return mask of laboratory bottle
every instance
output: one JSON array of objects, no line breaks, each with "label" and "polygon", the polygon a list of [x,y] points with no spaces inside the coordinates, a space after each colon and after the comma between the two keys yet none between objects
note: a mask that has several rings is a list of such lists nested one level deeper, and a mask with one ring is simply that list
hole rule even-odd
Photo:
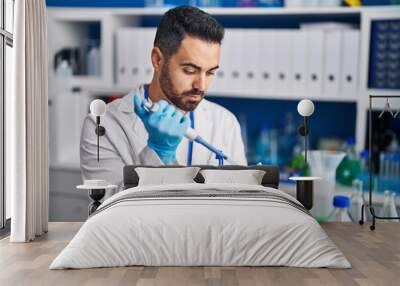
[{"label": "laboratory bottle", "polygon": [[271,160],[270,156],[271,150],[271,130],[268,124],[266,123],[262,125],[262,126],[257,139],[255,149],[255,155],[254,160],[256,163],[269,164],[270,164]]},{"label": "laboratory bottle", "polygon": [[[361,212],[362,206],[365,202],[363,195],[363,181],[359,180],[360,179],[356,179],[354,180],[353,181],[353,193],[352,193],[350,201],[351,201],[349,209],[349,214],[351,219],[355,222],[359,222],[361,219]],[[364,221],[367,220],[366,208],[364,208]]]},{"label": "laboratory bottle", "polygon": [[[392,193],[388,190],[385,190],[384,195],[384,200],[382,208],[381,208],[379,213],[379,217],[398,217],[397,209],[396,208],[395,199],[396,193]],[[384,220],[386,221],[399,222],[399,220]]]},{"label": "laboratory bottle", "polygon": [[369,190],[369,163],[370,165],[369,159],[370,159],[368,150],[364,150],[359,153],[360,162],[360,171],[357,176],[356,178],[359,180],[361,180],[363,184],[363,190]]},{"label": "laboratory bottle", "polygon": [[369,151],[365,149],[361,151],[359,155],[360,159],[360,168],[361,172],[369,173]]},{"label": "laboratory bottle", "polygon": [[94,76],[98,76],[100,75],[100,71],[101,55],[100,48],[96,46],[91,46],[90,50],[88,51],[87,60],[87,75]]},{"label": "laboratory bottle", "polygon": [[56,82],[56,87],[52,94],[60,94],[69,93],[70,91],[70,82],[73,74],[72,69],[67,60],[62,60],[58,65],[56,69],[55,74],[54,82]]},{"label": "laboratory bottle", "polygon": [[333,204],[334,208],[332,212],[329,217],[328,221],[337,222],[351,222],[351,219],[348,214],[348,210],[350,203],[350,198],[346,196],[342,196],[338,195],[333,197]]},{"label": "laboratory bottle", "polygon": [[346,152],[346,156],[344,160],[340,164],[337,170],[337,174],[336,178],[338,182],[344,185],[351,186],[352,182],[357,176],[360,171],[360,163],[357,157],[357,154],[355,150],[355,140],[352,136],[346,140],[342,150]]},{"label": "laboratory bottle", "polygon": [[296,127],[293,121],[293,113],[286,113],[284,118],[283,125],[282,133],[278,139],[278,156],[280,163],[280,167],[290,165],[290,163],[293,158],[292,153],[294,146],[296,142]]}]

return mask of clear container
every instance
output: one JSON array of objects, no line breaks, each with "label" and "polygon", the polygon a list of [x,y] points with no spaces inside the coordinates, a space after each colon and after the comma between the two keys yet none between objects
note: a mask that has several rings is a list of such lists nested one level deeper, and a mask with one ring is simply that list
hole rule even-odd
[{"label": "clear container", "polygon": [[354,137],[350,137],[348,138],[347,138],[345,143],[343,144],[342,149],[346,154],[346,158],[351,160],[355,160],[357,159],[357,155],[356,148],[355,149],[356,142]]},{"label": "clear container", "polygon": [[337,171],[336,178],[338,182],[344,185],[351,186],[353,180],[356,178],[360,171],[360,162],[357,153],[355,149],[355,137],[349,137],[343,145],[342,148],[346,153],[346,157],[340,164]]},{"label": "clear container", "polygon": [[259,135],[256,142],[255,151],[255,155],[254,160],[256,163],[260,163],[268,165],[276,165],[277,157],[277,133],[272,130],[268,124],[264,124],[261,129]]},{"label": "clear container", "polygon": [[[389,190],[385,190],[384,195],[384,202],[382,208],[380,209],[379,216],[382,217],[398,217],[398,215],[395,202],[395,198],[396,194],[395,192],[391,193]],[[384,220],[387,221],[398,222],[400,221],[396,219],[392,220],[394,219],[390,220]]]},{"label": "clear container", "polygon": [[87,57],[87,75],[92,76],[100,76],[101,66],[101,52],[99,47],[97,46],[91,46],[88,52]]},{"label": "clear container", "polygon": [[350,222],[352,221],[348,213],[348,209],[350,204],[350,198],[346,196],[335,196],[333,200],[333,204],[334,208],[332,212],[329,217],[328,221],[337,222]]},{"label": "clear container", "polygon": [[[353,192],[351,197],[351,201],[349,209],[349,215],[353,222],[359,222],[361,219],[361,212],[362,206],[365,202],[363,195],[363,181],[356,179],[354,180],[353,181]],[[366,208],[364,208],[364,221],[368,221],[367,216]]]},{"label": "clear container", "polygon": [[311,175],[317,177],[321,177],[322,179],[314,182],[314,201],[313,208],[310,210],[312,214],[319,222],[323,222],[327,220],[333,209],[332,201],[334,196],[336,180],[335,181],[336,173],[336,169],[345,156],[344,152],[314,150],[308,152],[308,160],[311,170]]},{"label": "clear container", "polygon": [[365,149],[364,150],[360,152],[359,157],[360,157],[361,171],[367,173],[369,172],[369,150]]}]

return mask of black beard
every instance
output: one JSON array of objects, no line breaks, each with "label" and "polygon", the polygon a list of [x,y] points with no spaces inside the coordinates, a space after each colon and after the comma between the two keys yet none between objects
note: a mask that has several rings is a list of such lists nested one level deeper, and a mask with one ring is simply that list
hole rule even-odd
[{"label": "black beard", "polygon": [[[161,73],[159,78],[160,86],[161,90],[171,103],[172,102],[178,109],[188,112],[195,110],[195,109],[204,97],[205,96],[205,92],[198,89],[193,89],[189,91],[179,94],[174,89],[168,69],[168,63],[166,63],[161,70]],[[201,100],[196,102],[183,103],[182,99],[191,95],[201,95]]]}]

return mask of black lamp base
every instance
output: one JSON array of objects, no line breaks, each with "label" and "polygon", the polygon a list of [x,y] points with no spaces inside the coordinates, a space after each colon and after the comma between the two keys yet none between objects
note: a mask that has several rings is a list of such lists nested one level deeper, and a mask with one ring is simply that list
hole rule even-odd
[{"label": "black lamp base", "polygon": [[291,177],[288,179],[295,181],[296,181],[296,199],[301,203],[302,203],[305,208],[309,210],[312,209],[313,205],[313,183],[315,180],[319,180],[322,178],[318,177],[310,177],[304,176],[306,177]]},{"label": "black lamp base", "polygon": [[106,189],[90,189],[89,192],[89,196],[93,201],[89,204],[88,208],[88,212],[89,216],[94,212],[97,210],[97,209],[101,204],[100,200],[104,197]]},{"label": "black lamp base", "polygon": [[311,180],[299,180],[297,181],[296,182],[296,199],[303,204],[304,207],[309,210],[313,207],[313,181]]}]

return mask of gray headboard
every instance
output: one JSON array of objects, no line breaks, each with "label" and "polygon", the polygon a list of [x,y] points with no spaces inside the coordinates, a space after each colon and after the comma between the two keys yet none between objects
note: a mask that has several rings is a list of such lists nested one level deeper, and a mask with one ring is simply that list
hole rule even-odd
[{"label": "gray headboard", "polygon": [[[192,165],[204,169],[216,169],[235,170],[239,170],[254,169],[267,171],[262,180],[262,185],[267,187],[278,188],[279,186],[279,168],[276,166],[256,165],[250,166],[228,165],[220,167],[219,166],[203,165]],[[155,166],[133,165],[126,165],[123,171],[124,189],[135,187],[138,185],[139,178],[137,174],[134,169],[137,167],[161,168],[160,167],[176,168],[187,167],[185,166],[177,166],[173,165],[161,166]],[[198,183],[204,183],[204,179],[200,173],[193,179]]]}]

